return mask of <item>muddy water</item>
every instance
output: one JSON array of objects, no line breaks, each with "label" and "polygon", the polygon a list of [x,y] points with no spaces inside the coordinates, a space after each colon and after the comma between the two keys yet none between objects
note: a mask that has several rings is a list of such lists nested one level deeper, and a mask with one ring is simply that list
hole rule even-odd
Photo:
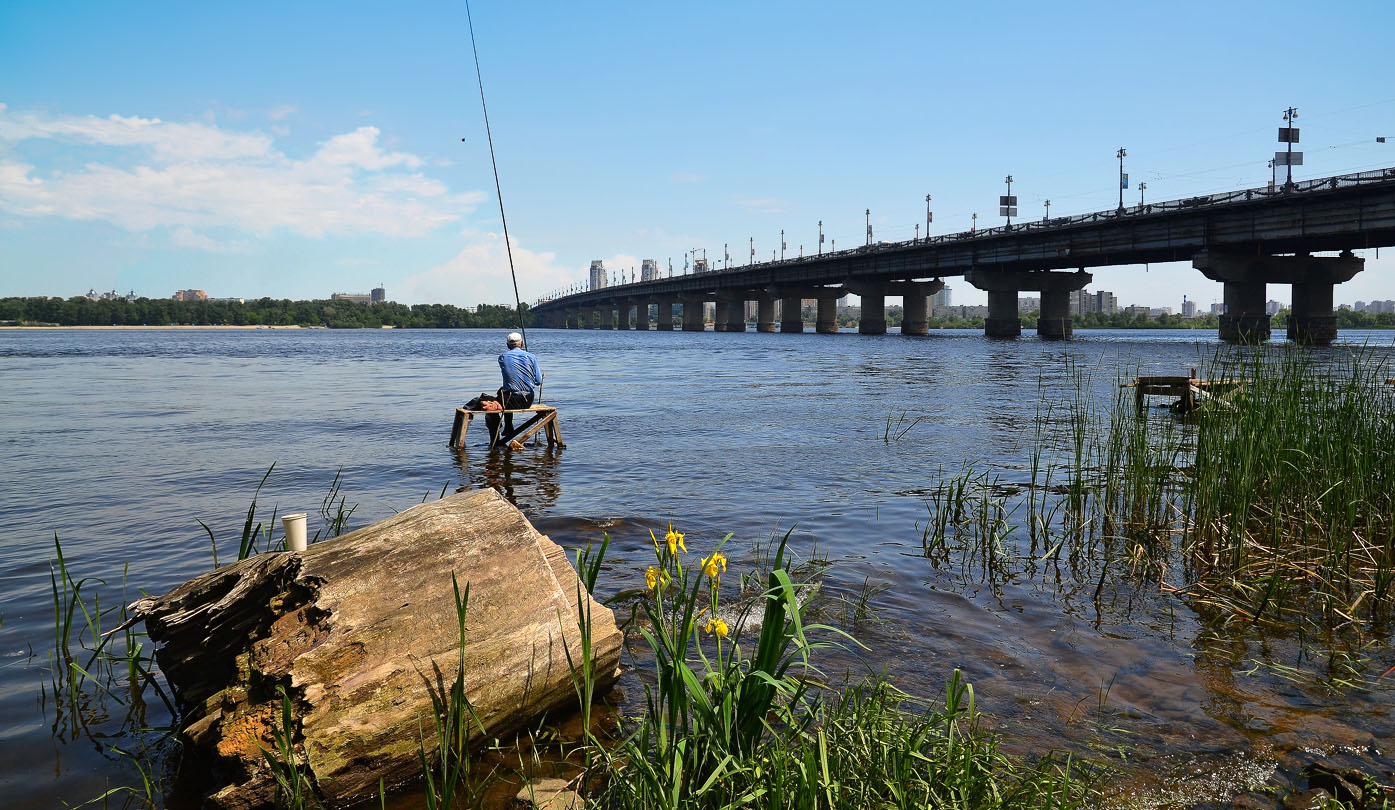
[{"label": "muddy water", "polygon": [[[5,517],[0,583],[0,788],[10,807],[47,808],[140,779],[127,760],[110,750],[127,708],[109,701],[88,701],[75,716],[47,690],[53,632],[48,573],[56,531],[76,576],[104,576],[103,605],[117,604],[125,563],[128,591],[162,591],[212,566],[208,540],[196,519],[208,522],[229,557],[253,488],[273,461],[262,504],[311,514],[339,469],[358,526],[457,487],[496,487],[563,545],[581,545],[607,531],[613,542],[601,589],[612,593],[637,586],[650,559],[649,529],[675,522],[697,555],[733,532],[726,550],[738,570],[750,560],[752,543],[789,530],[799,554],[827,559],[821,610],[852,628],[867,650],[825,657],[826,672],[883,670],[907,692],[934,699],[952,668],[964,668],[984,709],[1018,752],[1068,749],[1119,756],[1143,807],[1176,795],[1199,800],[1319,753],[1389,769],[1394,677],[1377,680],[1395,661],[1380,638],[1350,660],[1315,657],[1313,640],[1216,625],[1153,585],[1113,580],[1107,588],[1066,564],[988,577],[955,563],[936,565],[921,553],[927,486],[966,464],[1023,482],[1040,415],[1076,396],[1071,368],[1090,372],[1089,397],[1112,399],[1119,376],[1183,373],[1212,355],[1212,335],[1187,332],[1083,332],[1071,344],[988,340],[974,332],[943,332],[924,337],[535,331],[531,336],[547,378],[542,398],[560,408],[567,448],[490,455],[476,433],[464,454],[445,449],[451,407],[496,386],[500,335],[489,332],[317,332],[0,332],[0,511]],[[1317,354],[1334,357],[1363,342],[1391,354],[1390,335],[1374,331]],[[870,587],[874,615],[855,617],[842,601]],[[1373,682],[1367,689],[1334,689],[1325,683],[1335,673]],[[888,419],[904,417],[905,435],[887,442]],[[168,722],[157,702],[142,721]]]}]

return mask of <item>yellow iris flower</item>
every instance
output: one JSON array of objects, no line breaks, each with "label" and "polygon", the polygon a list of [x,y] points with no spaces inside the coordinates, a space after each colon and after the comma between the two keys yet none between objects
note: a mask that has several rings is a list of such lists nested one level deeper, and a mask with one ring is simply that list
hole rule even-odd
[{"label": "yellow iris flower", "polygon": [[680,547],[686,554],[687,550],[684,542],[685,534],[674,532],[670,523],[669,529],[666,534],[665,538],[670,554],[676,554]]},{"label": "yellow iris flower", "polygon": [[727,558],[719,552],[710,557],[702,559],[702,567],[705,574],[710,578],[716,580],[726,570]]},{"label": "yellow iris flower", "polygon": [[704,631],[710,634],[714,633],[719,636],[724,637],[728,636],[729,630],[728,625],[721,619],[713,617],[708,622]]},{"label": "yellow iris flower", "polygon": [[651,590],[656,590],[661,589],[667,586],[669,581],[669,576],[667,572],[654,566],[650,566],[647,570],[645,576],[646,585]]}]

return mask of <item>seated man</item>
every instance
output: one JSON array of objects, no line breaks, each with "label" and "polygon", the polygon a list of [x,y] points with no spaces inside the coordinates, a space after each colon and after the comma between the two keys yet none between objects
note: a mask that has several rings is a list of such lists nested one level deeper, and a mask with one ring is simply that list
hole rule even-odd
[{"label": "seated man", "polygon": [[[521,333],[513,332],[507,335],[507,351],[499,356],[503,385],[497,393],[504,410],[526,409],[533,404],[536,386],[542,385],[542,378],[536,356],[522,348],[523,339]],[[498,415],[488,415],[485,420],[490,430],[491,441],[498,436]],[[512,413],[504,415],[506,436],[513,433]]]}]

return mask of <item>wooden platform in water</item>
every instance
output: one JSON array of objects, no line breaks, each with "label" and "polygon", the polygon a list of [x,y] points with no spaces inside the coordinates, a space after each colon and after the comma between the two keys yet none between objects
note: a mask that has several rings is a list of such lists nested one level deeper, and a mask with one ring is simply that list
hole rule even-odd
[{"label": "wooden platform in water", "polygon": [[503,443],[513,449],[522,450],[525,442],[540,431],[544,431],[549,446],[566,447],[561,437],[557,409],[551,406],[536,404],[528,408],[497,411],[473,411],[462,407],[456,409],[449,444],[453,449],[463,449],[468,428],[473,418],[504,414],[525,415],[531,417],[509,433],[504,430],[502,417],[497,422],[497,433],[491,433],[489,447],[493,448]]},{"label": "wooden platform in water", "polygon": [[1234,405],[1227,400],[1244,386],[1245,381],[1241,379],[1226,379],[1210,380],[1197,378],[1194,368],[1190,376],[1140,376],[1122,387],[1134,387],[1137,407],[1143,411],[1147,395],[1174,396],[1178,398],[1173,408],[1188,413],[1202,403],[1214,403],[1233,409]]}]

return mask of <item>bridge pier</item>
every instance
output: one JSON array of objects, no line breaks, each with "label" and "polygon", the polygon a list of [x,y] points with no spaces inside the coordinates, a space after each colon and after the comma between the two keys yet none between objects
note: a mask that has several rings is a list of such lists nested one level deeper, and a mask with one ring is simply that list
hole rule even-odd
[{"label": "bridge pier", "polygon": [[1268,340],[1271,333],[1269,317],[1265,310],[1265,284],[1286,283],[1292,285],[1292,306],[1286,338],[1307,345],[1328,345],[1337,337],[1336,319],[1332,306],[1334,285],[1349,280],[1364,268],[1364,261],[1347,251],[1336,257],[1315,257],[1304,254],[1289,256],[1257,256],[1248,254],[1205,250],[1193,257],[1193,265],[1209,278],[1223,283],[1226,312],[1220,319],[1220,339],[1233,343],[1256,343]]},{"label": "bridge pier", "polygon": [[674,300],[669,297],[659,297],[657,300],[657,314],[655,327],[656,331],[673,331],[673,308]]},{"label": "bridge pier", "polygon": [[705,326],[703,310],[704,306],[704,299],[697,296],[684,296],[681,301],[683,309],[682,322],[682,331],[697,332],[705,331]]},{"label": "bridge pier", "polygon": [[817,312],[815,331],[820,334],[834,334],[838,332],[836,306],[839,295],[831,296],[824,295],[818,297]]},{"label": "bridge pier", "polygon": [[727,332],[746,332],[745,303],[745,293],[739,293],[727,297]]},{"label": "bridge pier", "polygon": [[975,287],[987,291],[989,312],[985,325],[985,334],[990,337],[1017,337],[1022,333],[1018,312],[1018,296],[1021,290],[1041,291],[1042,309],[1038,324],[1038,337],[1049,340],[1066,340],[1074,335],[1068,303],[1068,293],[1082,288],[1092,280],[1092,275],[1083,271],[1073,273],[1038,271],[994,271],[972,270],[965,273],[965,279]]},{"label": "bridge pier", "polygon": [[760,292],[757,299],[757,332],[775,332],[777,328],[775,317],[775,297],[766,292]]},{"label": "bridge pier", "polygon": [[633,329],[640,331],[649,331],[649,301],[645,298],[632,299],[635,305],[635,319]]},{"label": "bridge pier", "polygon": [[797,296],[781,296],[781,310],[779,331],[783,333],[801,333],[803,329],[802,299]]},{"label": "bridge pier", "polygon": [[859,295],[861,302],[858,330],[860,334],[873,335],[881,335],[886,333],[885,300],[888,285],[877,282],[857,282],[859,283],[846,285],[850,291]]},{"label": "bridge pier", "polygon": [[616,306],[616,329],[621,330],[630,330],[630,311],[632,303],[630,299],[619,299]]},{"label": "bridge pier", "polygon": [[903,318],[901,330],[902,335],[928,335],[929,296],[942,291],[945,285],[941,280],[927,282],[891,282],[886,285],[888,293],[901,295],[903,299]]}]

